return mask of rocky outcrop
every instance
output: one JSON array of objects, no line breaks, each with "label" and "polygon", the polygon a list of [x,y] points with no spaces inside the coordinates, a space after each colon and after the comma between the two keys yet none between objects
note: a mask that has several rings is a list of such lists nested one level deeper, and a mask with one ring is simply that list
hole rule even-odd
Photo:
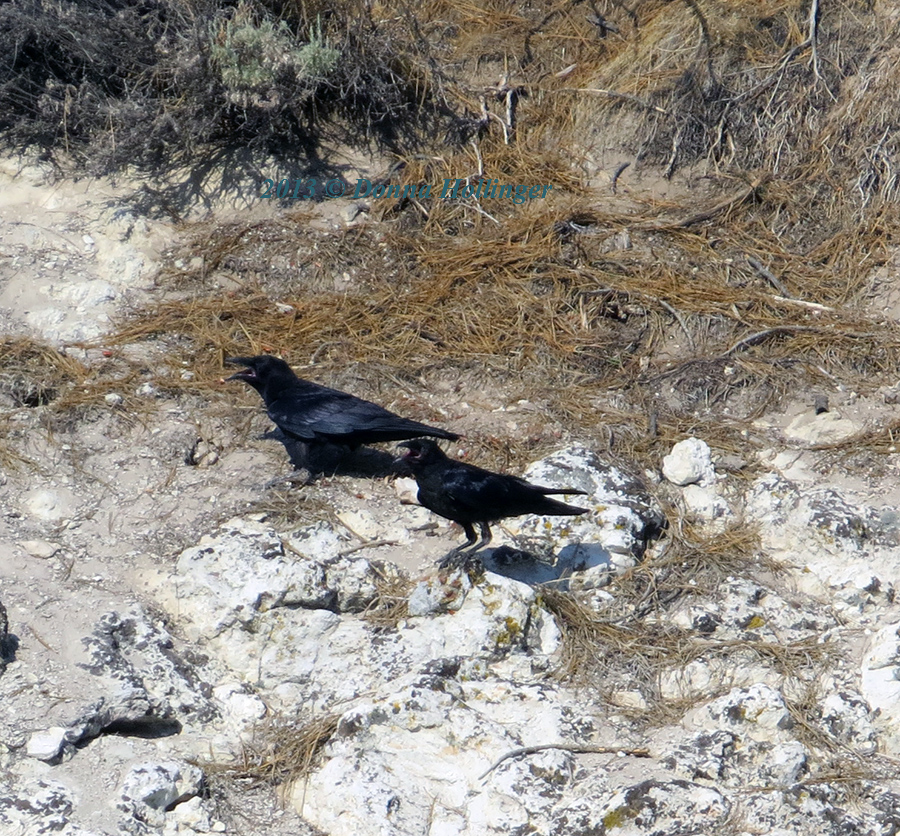
[{"label": "rocky outcrop", "polygon": [[[900,750],[897,680],[900,614],[894,603],[892,561],[897,556],[889,516],[830,491],[803,487],[774,472],[747,483],[745,513],[762,524],[759,543],[715,583],[692,586],[690,566],[679,568],[684,585],[649,607],[643,578],[663,579],[675,560],[658,503],[639,478],[585,450],[571,448],[537,463],[526,474],[532,481],[584,490],[589,513],[578,519],[521,519],[510,527],[521,539],[485,553],[485,572],[441,571],[429,564],[417,573],[360,554],[348,532],[368,527],[362,512],[282,530],[259,518],[235,517],[184,549],[151,586],[155,606],[134,604],[99,614],[78,643],[81,654],[73,670],[84,698],[51,709],[1,753],[12,780],[0,799],[0,825],[12,832],[178,834],[228,831],[208,784],[222,767],[274,761],[290,748],[284,735],[320,722],[325,729],[303,779],[283,787],[296,819],[330,836],[437,833],[461,836],[519,833],[679,836],[686,833],[771,833],[788,836],[894,833],[900,820],[900,794],[889,755]],[[714,461],[705,445],[693,443],[664,467],[674,496],[696,486],[721,494]],[[104,784],[104,803],[118,818],[91,831],[83,799],[101,792],[80,764],[102,765],[107,757],[118,763],[116,781]],[[25,674],[21,660],[11,657],[0,683],[0,713],[12,711]],[[566,588],[581,601],[581,622],[547,600]],[[727,536],[728,517],[700,517],[712,537]],[[574,652],[608,676],[585,669],[559,673]],[[703,548],[694,543],[689,559],[704,560]],[[276,721],[282,738],[267,737]]]}]

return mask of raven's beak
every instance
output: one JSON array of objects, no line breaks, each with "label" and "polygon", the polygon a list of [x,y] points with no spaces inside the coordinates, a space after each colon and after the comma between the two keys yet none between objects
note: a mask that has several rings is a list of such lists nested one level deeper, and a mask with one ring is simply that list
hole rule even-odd
[{"label": "raven's beak", "polygon": [[397,445],[398,452],[402,448],[407,448],[407,452],[401,452],[393,459],[393,465],[399,467],[403,470],[403,474],[406,475],[409,471],[408,465],[409,453],[409,444],[406,442],[402,442]]},{"label": "raven's beak", "polygon": [[244,369],[226,378],[225,381],[238,380],[248,381],[256,378],[256,374],[253,368],[252,358],[244,357],[232,357],[224,359],[225,365],[234,365],[246,367]]}]

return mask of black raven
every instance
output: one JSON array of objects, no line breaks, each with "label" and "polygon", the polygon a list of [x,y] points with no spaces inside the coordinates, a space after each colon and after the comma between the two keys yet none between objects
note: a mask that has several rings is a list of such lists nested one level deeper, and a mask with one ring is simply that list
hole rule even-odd
[{"label": "black raven", "polygon": [[258,391],[266,405],[268,417],[289,437],[312,445],[336,444],[353,449],[366,444],[430,436],[453,440],[459,438],[456,434],[401,417],[375,404],[346,393],[299,378],[284,360],[270,355],[227,358],[224,363],[246,367],[226,379],[244,381]]},{"label": "black raven", "polygon": [[[471,547],[467,554],[472,555],[491,541],[490,523],[506,518],[527,514],[550,515],[577,515],[585,513],[590,509],[573,506],[548,497],[553,494],[586,494],[581,490],[536,486],[518,477],[495,473],[470,464],[451,459],[430,439],[418,439],[399,444],[408,450],[397,461],[412,472],[418,484],[418,501],[425,507],[437,514],[458,523],[463,527],[467,541],[447,555],[460,554]],[[474,527],[475,522],[480,526],[481,539],[477,542]]]}]

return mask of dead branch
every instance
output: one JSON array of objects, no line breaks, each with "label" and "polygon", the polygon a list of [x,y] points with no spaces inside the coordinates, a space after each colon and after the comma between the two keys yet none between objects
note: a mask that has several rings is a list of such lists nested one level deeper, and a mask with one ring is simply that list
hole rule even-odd
[{"label": "dead branch", "polygon": [[678,221],[660,219],[639,223],[630,228],[634,230],[659,231],[670,229],[682,229],[705,221],[740,204],[756,193],[758,189],[770,179],[771,175],[767,173],[754,179],[749,185],[736,195],[718,203],[708,209],[688,216]]},{"label": "dead branch", "polygon": [[716,359],[722,359],[729,356],[736,351],[748,345],[752,345],[769,336],[781,333],[812,332],[834,335],[854,339],[869,339],[877,337],[877,334],[869,333],[836,332],[832,329],[819,326],[787,325],[783,326],[777,326],[754,333],[738,341]]},{"label": "dead branch", "polygon": [[705,50],[706,56],[706,65],[707,71],[710,81],[713,85],[717,85],[712,59],[712,42],[707,21],[696,0],[684,0],[685,4],[689,7],[698,20],[701,31],[701,44],[697,51],[699,55],[701,49]]},{"label": "dead branch", "polygon": [[755,258],[751,256],[747,256],[747,260],[749,264],[759,275],[767,280],[784,298],[791,299],[791,295],[787,290],[783,283],[769,270]]},{"label": "dead branch", "polygon": [[793,298],[776,295],[776,296],[771,297],[776,301],[804,307],[819,312],[833,312],[835,308],[821,304]]},{"label": "dead branch", "polygon": [[780,61],[776,69],[768,76],[752,88],[731,98],[731,103],[736,103],[752,97],[766,90],[779,79],[788,65],[797,55],[810,46],[810,41],[808,38],[788,51]]},{"label": "dead branch", "polygon": [[682,329],[687,339],[690,348],[693,349],[694,345],[693,339],[688,329],[685,321],[681,315],[677,310],[664,300],[660,299],[658,303],[674,317]]},{"label": "dead branch", "polygon": [[808,38],[811,48],[811,64],[816,80],[821,78],[819,71],[817,47],[818,31],[819,5],[819,0],[812,0],[810,9],[809,22]]},{"label": "dead branch", "polygon": [[589,93],[602,95],[630,102],[648,110],[656,112],[666,116],[672,115],[666,110],[658,106],[646,102],[635,96],[607,89],[599,88],[561,88],[560,92],[568,92]]},{"label": "dead branch", "polygon": [[619,164],[616,168],[611,179],[610,187],[613,194],[617,194],[617,183],[620,176],[631,164],[631,163],[627,161]]},{"label": "dead branch", "polygon": [[386,539],[378,539],[365,542],[353,547],[343,550],[338,553],[341,558],[362,550],[384,546],[394,546],[398,545],[398,541]]},{"label": "dead branch", "polygon": [[488,768],[478,779],[483,780],[502,763],[508,759],[532,754],[549,749],[556,749],[577,754],[617,754],[630,755],[634,757],[645,758],[650,758],[649,750],[644,748],[638,749],[559,743],[516,748],[503,755]]}]

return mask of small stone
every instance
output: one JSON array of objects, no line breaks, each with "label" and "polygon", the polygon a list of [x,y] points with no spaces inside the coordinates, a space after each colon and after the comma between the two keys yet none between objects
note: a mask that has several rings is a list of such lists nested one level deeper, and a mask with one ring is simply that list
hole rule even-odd
[{"label": "small stone", "polygon": [[146,808],[162,812],[173,805],[187,800],[197,795],[202,787],[203,773],[198,767],[174,761],[166,761],[159,763],[144,763],[134,766],[123,781],[122,798],[139,809]]},{"label": "small stone", "polygon": [[112,393],[108,393],[103,397],[107,405],[114,406],[119,406],[124,402],[124,398],[121,394],[110,392]]},{"label": "small stone", "polygon": [[705,487],[697,484],[684,485],[683,496],[686,508],[703,521],[709,523],[730,516],[730,510],[726,501],[719,495],[714,487],[710,486]]},{"label": "small stone", "polygon": [[360,215],[369,211],[369,207],[365,204],[359,203],[354,203],[344,208],[341,212],[341,216],[345,223],[351,224],[358,219]]},{"label": "small stone", "polygon": [[150,382],[146,382],[137,388],[135,394],[141,397],[152,397],[156,395],[156,388]]},{"label": "small stone", "polygon": [[663,460],[662,471],[668,481],[679,486],[684,486],[697,483],[703,485],[713,484],[714,478],[714,469],[712,464],[710,448],[704,441],[693,436],[674,445],[671,452]]},{"label": "small stone", "polygon": [[852,437],[862,431],[863,427],[850,419],[842,418],[838,412],[825,412],[818,414],[812,410],[796,416],[784,430],[785,437],[790,441],[811,444],[829,444],[842,442]]},{"label": "small stone", "polygon": [[41,559],[48,559],[52,557],[61,549],[61,545],[42,540],[26,540],[19,543],[20,547],[33,557]]},{"label": "small stone", "polygon": [[57,760],[60,756],[66,744],[66,737],[67,729],[62,727],[53,727],[47,730],[32,734],[26,746],[26,754],[30,757],[46,762]]},{"label": "small stone", "polygon": [[27,494],[23,502],[24,509],[31,516],[46,522],[57,523],[73,515],[76,505],[74,498],[69,491],[63,490],[37,489]]},{"label": "small stone", "polygon": [[635,690],[613,692],[610,696],[610,700],[612,704],[622,708],[630,708],[642,710],[646,710],[648,706],[646,701],[641,693]]},{"label": "small stone", "polygon": [[382,539],[382,530],[370,512],[362,510],[357,510],[337,511],[336,515],[338,519],[349,531],[364,541],[371,541]]},{"label": "small stone", "polygon": [[418,487],[415,479],[408,477],[402,477],[394,480],[394,489],[401,504],[415,505],[419,504],[417,499]]},{"label": "small stone", "polygon": [[211,824],[208,812],[204,809],[202,800],[198,795],[178,805],[172,810],[172,815],[175,821],[195,832],[206,832],[210,830]]}]

